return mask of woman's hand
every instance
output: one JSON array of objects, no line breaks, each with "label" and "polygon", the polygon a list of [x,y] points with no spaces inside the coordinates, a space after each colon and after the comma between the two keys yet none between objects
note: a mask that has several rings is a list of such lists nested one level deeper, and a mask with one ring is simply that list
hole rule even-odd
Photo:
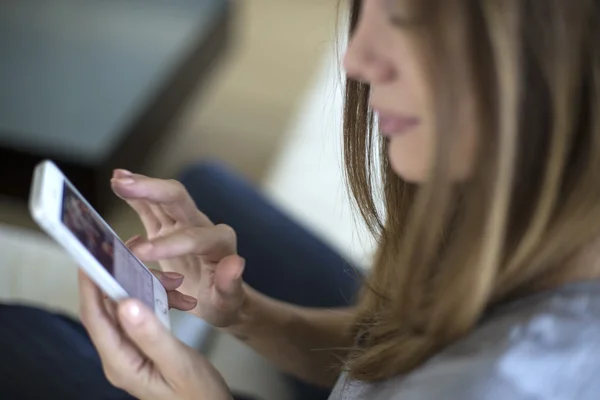
[{"label": "woman's hand", "polygon": [[192,399],[231,400],[231,395],[222,377],[207,360],[194,350],[184,345],[165,329],[156,316],[139,301],[134,299],[128,299],[117,304],[105,298],[97,287],[80,271],[79,275],[81,319],[99,353],[106,376],[112,384],[143,400],[165,399],[182,400]]},{"label": "woman's hand", "polygon": [[147,239],[136,238],[129,243],[132,250],[144,262],[158,262],[165,273],[174,272],[182,274],[185,278],[179,290],[185,295],[197,299],[197,305],[190,311],[217,327],[227,327],[239,322],[241,308],[247,296],[242,282],[244,260],[237,255],[236,233],[229,227],[224,225],[215,225],[201,212],[197,209],[193,201],[181,183],[173,180],[159,180],[121,170],[116,170],[111,181],[114,192],[128,203],[137,213],[145,227]]},{"label": "woman's hand", "polygon": [[[165,272],[151,268],[150,271],[160,282],[165,289],[167,294],[169,308],[174,308],[183,311],[189,311],[194,309],[197,305],[197,300],[193,297],[185,295],[178,290],[177,290],[182,284],[184,280],[184,276],[175,272]],[[125,243],[130,249],[135,242],[139,240],[139,236],[135,236]],[[108,295],[104,295],[105,299],[107,299]]]}]

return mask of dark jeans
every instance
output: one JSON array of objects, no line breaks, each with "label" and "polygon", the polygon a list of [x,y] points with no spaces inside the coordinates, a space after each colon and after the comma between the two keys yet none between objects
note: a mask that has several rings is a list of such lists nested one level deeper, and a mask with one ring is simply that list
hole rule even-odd
[{"label": "dark jeans", "polygon": [[[346,306],[354,297],[361,282],[355,271],[342,257],[279,211],[244,180],[217,163],[203,163],[187,169],[180,178],[198,205],[215,223],[226,223],[237,231],[239,253],[246,259],[245,280],[253,287],[269,296],[298,305],[317,307],[333,307]],[[110,385],[104,377],[99,359],[83,327],[78,323],[67,318],[28,307],[0,306],[0,399],[30,399],[53,398],[66,400],[75,399],[130,399],[128,395]],[[296,398],[314,400],[327,399],[328,391],[310,386],[290,377],[295,388]]]}]

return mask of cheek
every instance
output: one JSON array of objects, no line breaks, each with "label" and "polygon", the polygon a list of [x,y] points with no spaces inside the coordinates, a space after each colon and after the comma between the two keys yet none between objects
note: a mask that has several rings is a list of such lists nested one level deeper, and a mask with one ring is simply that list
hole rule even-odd
[{"label": "cheek", "polygon": [[403,135],[392,137],[389,144],[389,159],[393,170],[405,181],[415,183],[425,182],[433,164],[434,144],[430,133],[422,127],[414,131],[409,132]]},{"label": "cheek", "polygon": [[[425,129],[421,129],[404,135],[393,137],[389,144],[389,158],[392,168],[403,180],[413,183],[422,183],[426,181],[435,164],[435,145],[432,132]],[[449,157],[451,180],[456,181],[467,181],[473,173],[477,150],[477,138],[473,128],[469,127],[461,131],[459,139],[449,144],[450,158]]]}]

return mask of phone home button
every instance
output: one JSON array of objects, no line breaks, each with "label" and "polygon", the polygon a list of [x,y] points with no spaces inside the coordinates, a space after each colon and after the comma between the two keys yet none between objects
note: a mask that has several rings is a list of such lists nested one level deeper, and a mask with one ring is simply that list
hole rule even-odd
[{"label": "phone home button", "polygon": [[159,299],[156,299],[156,304],[159,310],[164,314],[168,313],[167,312],[167,308],[165,304]]}]

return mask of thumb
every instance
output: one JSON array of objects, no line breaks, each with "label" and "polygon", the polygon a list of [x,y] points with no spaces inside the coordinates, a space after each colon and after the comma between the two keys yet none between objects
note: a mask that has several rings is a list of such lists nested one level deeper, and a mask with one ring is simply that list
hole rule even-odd
[{"label": "thumb", "polygon": [[215,272],[215,287],[220,294],[226,296],[235,296],[242,286],[242,276],[245,265],[245,260],[241,257],[237,255],[232,255],[222,259]]},{"label": "thumb", "polygon": [[118,312],[119,320],[124,331],[129,338],[137,347],[144,356],[151,360],[160,371],[166,373],[169,371],[177,370],[177,365],[181,360],[182,344],[169,332],[166,329],[154,314],[144,305],[139,300],[131,299],[126,299],[118,305]]}]

